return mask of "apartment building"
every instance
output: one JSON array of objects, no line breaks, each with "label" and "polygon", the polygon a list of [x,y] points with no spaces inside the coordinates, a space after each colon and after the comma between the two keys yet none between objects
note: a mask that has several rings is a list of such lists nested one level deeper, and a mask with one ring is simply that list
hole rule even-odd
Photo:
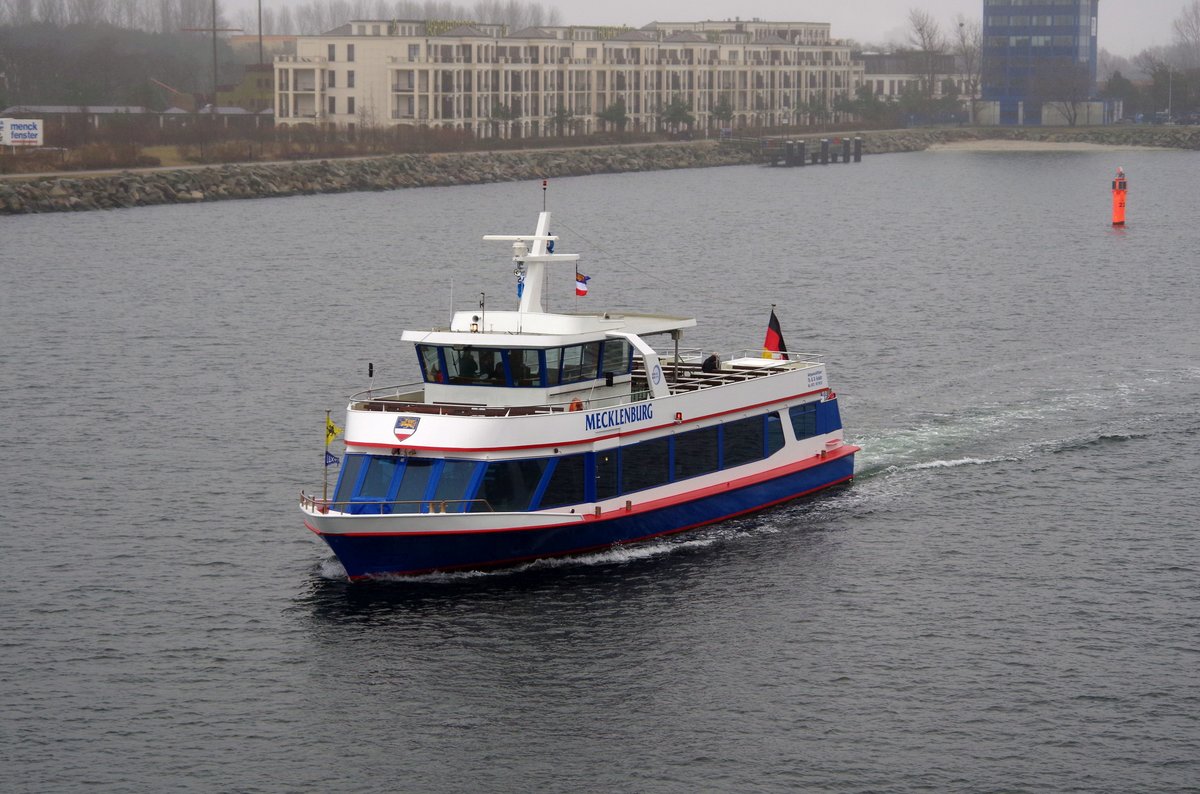
[{"label": "apartment building", "polygon": [[596,114],[622,100],[631,130],[658,130],[662,108],[677,97],[689,102],[697,129],[778,126],[806,122],[813,107],[831,108],[838,95],[852,96],[863,79],[863,64],[853,61],[849,45],[831,39],[829,24],[749,20],[654,23],[639,29],[624,27],[541,27],[509,32],[499,25],[413,20],[355,20],[323,35],[298,37],[295,54],[274,58],[276,125],[315,124],[343,128],[417,125],[468,130],[480,137],[532,137],[562,133],[589,133],[607,128]]}]

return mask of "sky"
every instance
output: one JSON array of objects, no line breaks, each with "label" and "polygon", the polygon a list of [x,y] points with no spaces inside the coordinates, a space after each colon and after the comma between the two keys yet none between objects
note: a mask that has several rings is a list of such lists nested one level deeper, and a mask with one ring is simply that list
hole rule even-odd
[{"label": "sky", "polygon": [[[866,43],[880,43],[905,37],[905,21],[909,9],[914,7],[926,10],[948,28],[960,13],[969,18],[981,19],[983,0],[829,0],[759,0],[749,3],[732,0],[547,0],[540,0],[548,7],[558,8],[567,24],[629,24],[637,27],[652,21],[690,21],[706,19],[724,19],[738,14],[745,19],[756,17],[770,20],[830,22],[834,38],[851,38]],[[1189,0],[1099,0],[1099,46],[1115,54],[1131,56],[1150,46],[1170,44],[1172,36],[1172,23]]]},{"label": "sky", "polygon": [[[729,18],[735,16],[782,21],[829,22],[834,38],[850,38],[865,44],[882,44],[906,39],[906,18],[910,8],[919,8],[930,13],[949,31],[958,14],[977,19],[982,17],[983,0],[798,0],[758,0],[750,4],[739,0],[536,0],[548,8],[558,8],[565,24],[641,26],[653,21],[692,21]],[[1098,45],[1114,54],[1131,57],[1147,47],[1170,44],[1172,40],[1172,23],[1191,0],[1099,0]],[[224,7],[232,11],[253,8],[256,0],[222,0]],[[278,7],[290,0],[264,0],[265,7]],[[474,0],[451,0],[457,4],[470,7]]]}]

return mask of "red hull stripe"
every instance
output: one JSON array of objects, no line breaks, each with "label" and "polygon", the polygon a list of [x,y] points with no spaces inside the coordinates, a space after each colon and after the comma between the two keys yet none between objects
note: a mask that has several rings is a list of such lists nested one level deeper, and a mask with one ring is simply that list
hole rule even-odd
[{"label": "red hull stripe", "polygon": [[[618,437],[626,437],[654,431],[673,426],[682,426],[742,411],[755,409],[825,392],[827,388],[823,388],[760,403],[742,406],[734,409],[686,419],[679,423],[673,421],[625,432],[617,432],[585,439],[549,442],[533,444],[491,447],[458,447],[405,444],[404,449],[428,451],[461,452],[493,452],[573,446],[592,443]],[[364,442],[344,440],[346,447],[396,448],[397,443]]]},{"label": "red hull stripe", "polygon": [[[827,463],[857,452],[860,448],[850,445],[846,445],[830,452],[823,458],[814,456],[792,464],[684,493],[637,504],[629,512],[620,507],[598,517],[591,513],[583,513],[583,521],[571,521],[554,524],[482,529],[455,529],[428,531],[327,533],[339,537],[436,536],[544,530],[587,523],[625,518],[722,493],[736,490]],[[325,535],[306,520],[304,525],[318,535]],[[786,497],[764,506],[796,498],[805,494],[799,494]]]}]

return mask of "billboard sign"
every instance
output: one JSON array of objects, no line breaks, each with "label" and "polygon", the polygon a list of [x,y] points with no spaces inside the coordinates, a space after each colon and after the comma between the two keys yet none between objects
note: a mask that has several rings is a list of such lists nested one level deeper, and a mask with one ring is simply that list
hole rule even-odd
[{"label": "billboard sign", "polygon": [[0,120],[0,145],[23,146],[43,146],[43,119],[25,119],[5,118]]}]

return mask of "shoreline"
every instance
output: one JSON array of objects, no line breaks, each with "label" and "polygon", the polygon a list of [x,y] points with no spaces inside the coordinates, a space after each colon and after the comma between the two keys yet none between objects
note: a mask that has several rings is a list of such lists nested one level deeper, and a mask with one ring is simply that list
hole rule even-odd
[{"label": "shoreline", "polygon": [[[457,153],[406,154],[338,159],[137,169],[118,171],[9,175],[0,180],[0,215],[82,211],[227,200],[501,182],[573,176],[742,165],[764,162],[757,138],[731,142],[705,141]],[[1150,148],[1200,151],[1200,127],[1157,127],[1122,125],[1094,128],[956,128],[808,133],[795,135],[815,150],[821,140],[861,135],[867,156],[918,151],[963,152],[1117,152]]]},{"label": "shoreline", "polygon": [[1128,144],[1100,143],[1084,141],[1046,141],[991,139],[976,139],[933,143],[927,151],[964,152],[1118,152],[1141,151],[1163,147]]}]

